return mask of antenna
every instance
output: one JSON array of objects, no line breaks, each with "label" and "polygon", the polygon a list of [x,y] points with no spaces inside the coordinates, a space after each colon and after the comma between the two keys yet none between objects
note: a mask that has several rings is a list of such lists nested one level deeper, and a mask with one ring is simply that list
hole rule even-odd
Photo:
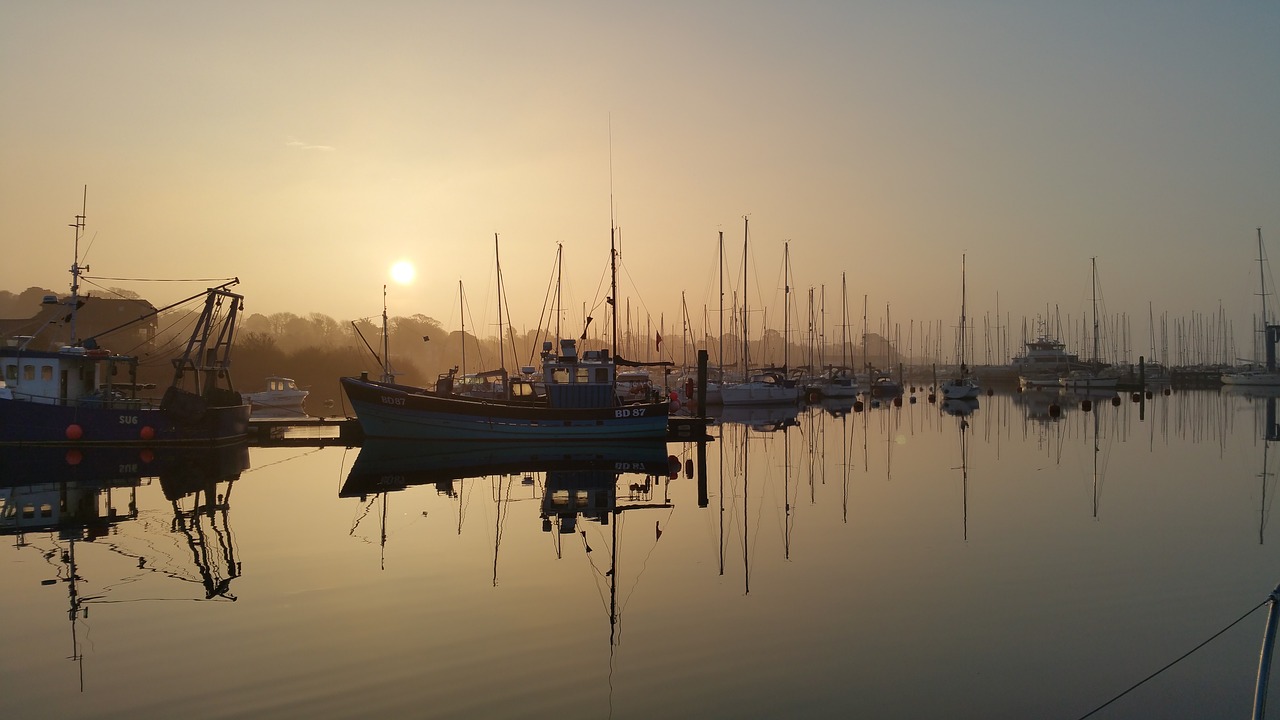
[{"label": "antenna", "polygon": [[87,207],[87,184],[83,190],[81,213],[75,216],[75,222],[69,226],[74,228],[74,250],[73,263],[70,269],[72,275],[71,296],[69,300],[70,308],[70,341],[73,346],[77,343],[76,328],[76,316],[79,305],[79,282],[82,271],[89,271],[89,266],[80,267],[79,243],[85,226]]}]

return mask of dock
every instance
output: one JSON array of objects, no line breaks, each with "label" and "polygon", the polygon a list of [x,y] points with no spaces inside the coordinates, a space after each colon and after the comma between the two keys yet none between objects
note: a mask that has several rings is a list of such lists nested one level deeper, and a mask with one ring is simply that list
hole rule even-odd
[{"label": "dock", "polygon": [[[249,444],[256,447],[321,447],[334,446],[357,447],[362,444],[364,436],[358,420],[353,417],[322,417],[300,416],[284,418],[251,418],[249,424]],[[667,442],[697,442],[711,439],[706,430],[711,418],[687,416],[671,416],[668,421]]]},{"label": "dock", "polygon": [[286,418],[250,418],[248,432],[250,445],[257,447],[315,447],[338,446],[352,447],[359,446],[363,438],[361,426],[356,418],[299,416]]}]

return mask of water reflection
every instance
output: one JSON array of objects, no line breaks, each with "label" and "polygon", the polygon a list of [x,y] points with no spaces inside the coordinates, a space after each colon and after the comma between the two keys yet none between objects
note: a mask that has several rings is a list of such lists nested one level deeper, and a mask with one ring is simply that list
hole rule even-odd
[{"label": "water reflection", "polygon": [[[72,648],[70,658],[78,664],[80,691],[85,689],[79,623],[88,619],[91,604],[140,601],[119,596],[115,591],[149,574],[202,585],[204,599],[236,600],[230,591],[230,582],[241,574],[229,519],[230,487],[248,465],[248,448],[244,444],[217,448],[181,448],[95,447],[69,449],[53,447],[0,447],[0,535],[12,536],[15,550],[39,554],[54,576],[41,581],[43,585],[66,585]],[[121,525],[139,521],[138,489],[157,479],[173,513],[169,531],[190,554],[189,564],[151,542],[137,548],[122,536]],[[83,547],[86,543],[131,561],[131,575],[88,584],[82,574],[86,569]],[[104,568],[91,566],[99,578]]]},{"label": "water reflection", "polygon": [[[681,466],[677,458],[668,455],[665,442],[626,441],[596,442],[429,443],[380,439],[368,441],[360,450],[339,493],[340,497],[358,497],[367,509],[379,502],[379,538],[383,553],[381,563],[385,570],[387,502],[390,494],[420,485],[434,484],[437,493],[458,501],[458,534],[462,534],[463,506],[462,483],[487,483],[497,510],[493,538],[492,583],[498,586],[499,554],[514,482],[533,489],[540,506],[541,531],[551,537],[557,559],[565,558],[565,539],[574,538],[571,549],[579,545],[593,572],[607,586],[611,646],[615,643],[618,622],[619,530],[621,515],[638,511],[675,508],[668,496],[656,497],[660,479],[677,477]],[[608,531],[607,563],[596,560],[603,555],[591,546],[585,523]],[[661,520],[654,526],[654,543],[662,537]],[[353,536],[361,521],[352,527]]]},{"label": "water reflection", "polygon": [[[945,716],[961,705],[989,717],[1077,716],[1196,644],[1263,597],[1276,582],[1276,561],[1262,544],[1275,491],[1276,398],[1178,392],[1140,401],[1010,393],[983,396],[976,408],[937,403],[823,404],[792,412],[722,417],[708,445],[434,445],[381,441],[356,449],[253,448],[254,473],[240,477],[243,460],[139,454],[0,454],[7,508],[24,508],[6,526],[5,582],[0,582],[0,610],[20,619],[4,672],[17,690],[18,716],[116,716],[130,710],[107,686],[146,681],[158,707],[192,702],[183,675],[206,678],[212,714],[413,715],[428,707],[448,717],[594,717],[672,713],[709,717]],[[1107,710],[1117,717],[1215,716],[1247,698],[1257,658],[1256,628],[1246,622],[1143,693]],[[76,682],[63,658],[68,619],[76,659],[89,645],[90,692],[48,713],[32,710]],[[113,615],[89,605],[161,597],[179,602],[127,606]],[[31,661],[40,640],[58,651],[41,666]],[[173,647],[198,648],[173,670]],[[940,696],[913,691],[924,685],[946,689]]]}]

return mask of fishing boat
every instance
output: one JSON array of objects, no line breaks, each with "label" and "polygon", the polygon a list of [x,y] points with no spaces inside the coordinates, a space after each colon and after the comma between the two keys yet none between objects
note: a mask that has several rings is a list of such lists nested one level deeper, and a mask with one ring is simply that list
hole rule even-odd
[{"label": "fishing boat", "polygon": [[[0,444],[114,444],[223,443],[246,439],[250,408],[232,386],[229,372],[231,343],[243,297],[226,289],[239,281],[232,281],[153,312],[157,313],[205,297],[205,306],[194,326],[182,356],[174,361],[174,379],[158,403],[138,393],[150,387],[138,381],[138,357],[111,352],[99,344],[112,333],[145,319],[141,317],[83,339],[77,335],[76,314],[86,299],[78,293],[81,276],[88,268],[80,264],[79,245],[85,217],[82,213],[72,226],[76,229],[75,260],[72,265],[71,295],[64,300],[69,338],[52,347],[36,335],[5,338],[0,350],[3,378],[0,382]],[[62,327],[63,322],[47,324],[44,331]]]},{"label": "fishing boat", "polygon": [[1260,323],[1262,330],[1265,361],[1255,362],[1253,367],[1223,374],[1220,379],[1225,386],[1236,386],[1257,387],[1280,386],[1280,372],[1277,368],[1275,344],[1280,340],[1280,326],[1268,323],[1266,279],[1267,267],[1260,228],[1258,228],[1258,260],[1260,268],[1262,313]]},{"label": "fishing boat", "polygon": [[266,390],[242,394],[243,399],[250,404],[253,415],[270,416],[290,416],[305,415],[304,402],[310,391],[298,387],[294,379],[278,376],[270,376],[266,378]]},{"label": "fishing boat", "polygon": [[[384,378],[374,381],[365,372],[359,377],[342,377],[340,381],[366,437],[432,440],[585,440],[666,438],[670,402],[650,399],[624,404],[618,398],[618,367],[630,365],[605,349],[578,351],[576,338],[561,339],[557,349],[550,340],[543,343],[540,372],[542,395],[517,397],[510,393],[498,398],[460,396],[452,392],[451,384],[446,378],[433,389],[398,384],[384,372]],[[611,305],[614,309],[614,344],[616,348],[616,249],[611,232]]]},{"label": "fishing boat", "polygon": [[960,361],[957,375],[942,382],[940,388],[941,393],[945,399],[960,400],[977,398],[980,393],[980,389],[975,379],[970,375],[966,360],[966,348],[967,344],[966,333],[966,305],[965,258],[962,254],[962,298],[958,342],[959,340],[959,357]]},{"label": "fishing boat", "polygon": [[575,339],[564,339],[554,353],[545,342],[542,357],[542,381],[546,396],[527,398],[476,398],[443,392],[444,388],[429,389],[369,379],[367,375],[340,378],[366,437],[448,440],[544,439],[549,440],[666,438],[669,405],[668,401],[620,404],[616,394],[617,361],[606,349],[578,353]]}]

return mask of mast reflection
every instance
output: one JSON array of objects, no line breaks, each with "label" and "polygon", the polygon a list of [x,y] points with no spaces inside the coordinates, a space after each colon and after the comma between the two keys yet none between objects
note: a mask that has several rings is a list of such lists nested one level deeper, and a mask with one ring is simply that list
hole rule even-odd
[{"label": "mast reflection", "polygon": [[[119,578],[93,583],[94,593],[85,593],[85,564],[104,559],[100,554],[84,557],[84,544],[136,560],[137,575],[153,573],[191,582],[180,568],[152,564],[147,555],[129,551],[120,533],[122,525],[139,519],[138,490],[157,477],[175,512],[170,531],[183,537],[205,590],[203,599],[236,599],[229,594],[231,580],[240,574],[240,562],[235,558],[229,518],[230,486],[248,466],[247,444],[220,447],[183,448],[99,447],[77,448],[0,446],[0,535],[13,537],[15,548],[37,550],[52,567],[56,577],[42,581],[42,585],[66,585],[72,643],[70,659],[76,662],[80,691],[84,690],[84,658],[79,637],[79,623],[89,618],[89,604],[129,602],[137,599],[112,597],[112,589],[124,585]],[[197,499],[192,508],[183,510],[182,501],[190,495]],[[157,553],[154,539],[145,545]]]}]

